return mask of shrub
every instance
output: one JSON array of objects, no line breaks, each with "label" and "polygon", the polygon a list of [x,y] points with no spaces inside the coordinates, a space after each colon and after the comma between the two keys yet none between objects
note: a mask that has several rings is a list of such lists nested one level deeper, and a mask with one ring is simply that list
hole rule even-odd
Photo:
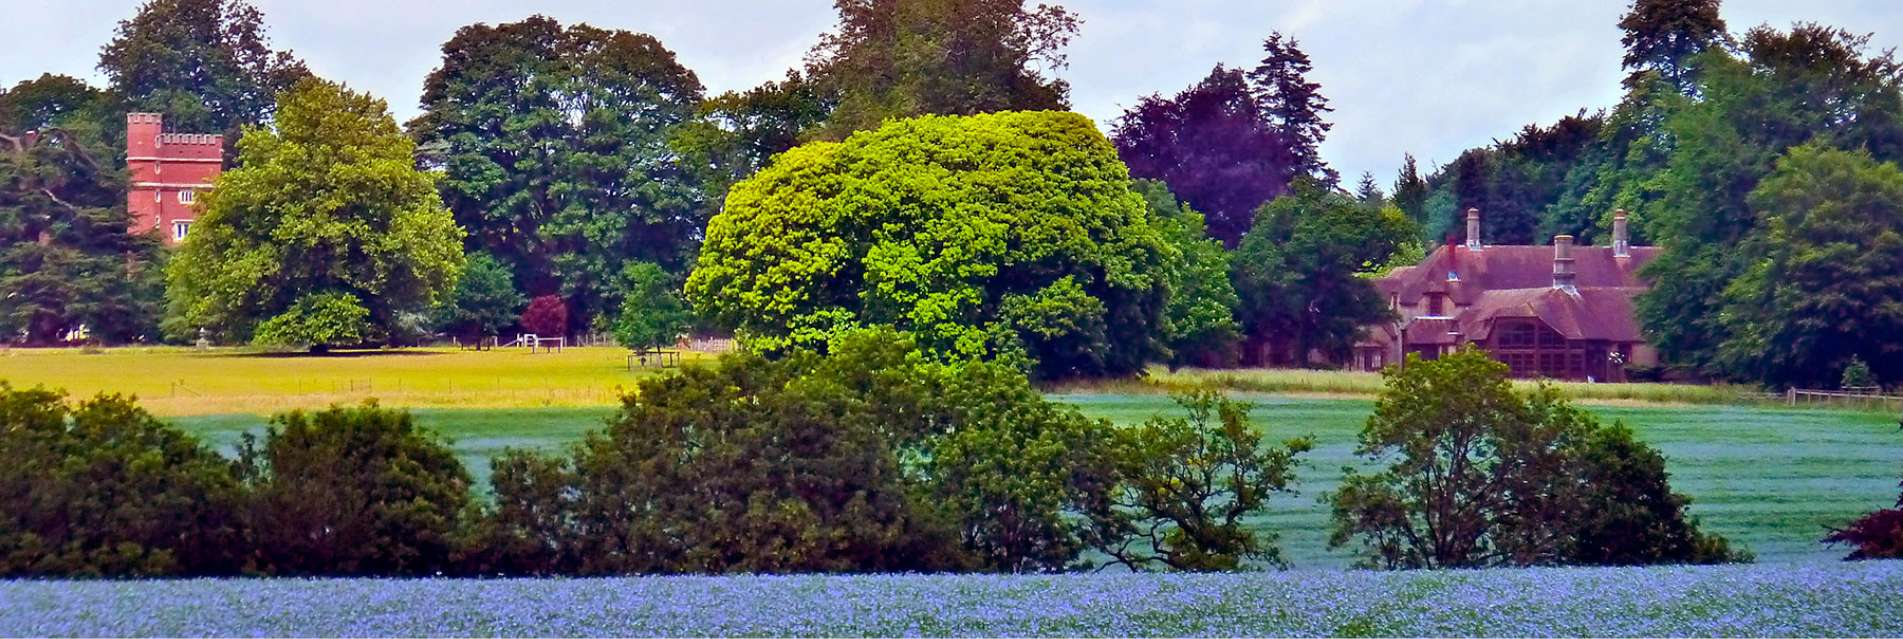
[{"label": "shrub", "polygon": [[[483,561],[498,572],[599,574],[636,572],[1049,571],[1083,567],[1087,551],[1130,548],[1135,529],[1184,532],[1156,536],[1158,563],[1188,568],[1233,567],[1239,563],[1207,558],[1272,555],[1239,527],[1238,519],[1261,510],[1261,494],[1286,487],[1290,451],[1259,451],[1252,431],[1232,413],[1219,435],[1198,421],[1189,434],[1224,451],[1213,458],[1177,438],[1133,452],[1110,424],[1044,399],[1020,370],[997,362],[944,363],[915,349],[909,337],[886,328],[839,336],[823,356],[802,350],[776,361],[744,353],[641,382],[603,432],[590,434],[565,460],[515,450],[493,461],[496,509],[484,534],[497,552]],[[1181,501],[1130,498],[1205,472],[1223,474]],[[1146,454],[1176,456],[1149,464],[1136,462]],[[1181,433],[1165,423],[1158,432]]]},{"label": "shrub", "polygon": [[1371,475],[1348,471],[1339,490],[1330,496],[1336,525],[1329,544],[1337,548],[1359,539],[1364,566],[1387,568],[1467,568],[1582,563],[1619,564],[1748,561],[1748,554],[1732,551],[1723,538],[1701,534],[1685,514],[1686,499],[1670,492],[1661,457],[1620,425],[1607,429],[1543,384],[1524,396],[1514,392],[1506,377],[1506,367],[1481,351],[1467,349],[1431,362],[1410,356],[1404,366],[1383,372],[1387,385],[1361,434],[1357,452],[1374,462],[1390,462],[1386,469]]},{"label": "shrub", "polygon": [[1864,388],[1872,387],[1877,385],[1877,381],[1869,366],[1858,356],[1853,356],[1843,369],[1840,379],[1840,387],[1845,389]]},{"label": "shrub", "polygon": [[524,330],[535,335],[546,337],[567,335],[568,315],[566,306],[560,296],[551,294],[535,297],[524,310],[518,322]]},{"label": "shrub", "polygon": [[1180,570],[1236,570],[1246,558],[1285,566],[1272,534],[1259,536],[1244,525],[1243,519],[1261,513],[1273,495],[1292,492],[1297,455],[1312,449],[1313,439],[1301,436],[1276,447],[1263,447],[1261,433],[1249,420],[1250,404],[1232,401],[1212,390],[1200,390],[1176,396],[1177,401],[1187,412],[1187,418],[1152,418],[1141,426],[1119,431],[1118,468],[1123,485],[1118,491],[1118,505],[1132,524],[1127,533],[1139,545],[1137,550],[1124,543],[1106,551],[1120,563],[1140,569],[1153,564]]},{"label": "shrub", "polygon": [[471,505],[467,473],[444,443],[416,427],[407,411],[383,409],[370,402],[358,407],[337,407],[313,413],[295,411],[274,417],[262,444],[247,433],[240,450],[240,462],[254,494],[247,515],[251,569],[261,573],[284,575],[426,575],[449,569]]},{"label": "shrub", "polygon": [[106,394],[70,407],[61,394],[44,390],[16,390],[0,381],[0,466],[0,576],[114,576],[137,577],[229,574],[237,569],[240,487],[234,466],[180,431],[161,423],[126,397]]},{"label": "shrub", "polygon": [[1886,559],[1903,558],[1903,495],[1899,495],[1895,508],[1879,509],[1849,523],[1845,528],[1832,530],[1824,539],[1824,543],[1846,543],[1855,547],[1845,560]]}]

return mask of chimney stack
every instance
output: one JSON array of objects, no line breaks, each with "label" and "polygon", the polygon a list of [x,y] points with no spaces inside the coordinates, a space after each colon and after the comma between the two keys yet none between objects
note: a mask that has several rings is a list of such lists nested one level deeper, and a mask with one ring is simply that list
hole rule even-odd
[{"label": "chimney stack", "polygon": [[1613,234],[1612,245],[1614,257],[1619,258],[1630,257],[1630,246],[1628,230],[1628,213],[1623,209],[1617,209],[1614,213],[1612,230]]},{"label": "chimney stack", "polygon": [[1576,291],[1575,282],[1574,257],[1572,252],[1574,236],[1562,234],[1554,236],[1553,287],[1570,292]]},{"label": "chimney stack", "polygon": [[1482,249],[1480,217],[1480,211],[1476,208],[1469,208],[1466,215],[1466,245],[1469,250],[1477,251]]}]

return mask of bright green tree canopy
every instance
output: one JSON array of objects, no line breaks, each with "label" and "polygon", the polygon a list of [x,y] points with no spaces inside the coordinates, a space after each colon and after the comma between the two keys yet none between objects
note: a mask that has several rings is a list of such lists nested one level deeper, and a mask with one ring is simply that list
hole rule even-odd
[{"label": "bright green tree canopy", "polygon": [[1051,112],[1012,112],[972,116],[932,116],[894,121],[839,143],[814,143],[789,150],[760,173],[733,186],[725,210],[710,222],[699,261],[685,288],[695,307],[738,330],[750,346],[768,350],[824,341],[827,336],[857,325],[884,324],[915,332],[922,344],[938,352],[972,356],[1023,346],[1046,376],[1127,374],[1163,352],[1159,340],[1168,293],[1166,265],[1173,251],[1146,219],[1145,206],[1108,141],[1081,114]]},{"label": "bright green tree canopy", "polygon": [[[170,326],[181,338],[204,326],[229,339],[250,339],[260,324],[277,318],[268,337],[327,335],[350,337],[354,331],[337,326],[340,319],[359,318],[363,324],[353,334],[373,341],[393,327],[401,314],[423,312],[451,290],[463,268],[462,233],[437,195],[430,175],[414,167],[414,144],[400,132],[381,100],[312,78],[281,96],[273,128],[252,128],[240,143],[239,166],[221,175],[213,191],[200,197],[198,221],[169,268]],[[327,340],[300,344],[321,347]]]}]

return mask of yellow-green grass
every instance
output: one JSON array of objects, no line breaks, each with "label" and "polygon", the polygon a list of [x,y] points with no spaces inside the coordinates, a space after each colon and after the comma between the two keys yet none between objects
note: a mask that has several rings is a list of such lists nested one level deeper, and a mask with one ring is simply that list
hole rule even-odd
[{"label": "yellow-green grass", "polygon": [[[1660,405],[1636,406],[1590,406],[1604,420],[1622,420],[1666,455],[1673,488],[1694,498],[1693,511],[1711,529],[1756,552],[1762,562],[1835,561],[1848,551],[1818,543],[1829,526],[1840,526],[1867,511],[1895,504],[1903,440],[1894,415],[1765,407]],[[1311,434],[1317,442],[1297,472],[1299,494],[1276,497],[1268,513],[1249,522],[1257,530],[1276,533],[1286,557],[1298,568],[1341,567],[1351,563],[1348,553],[1327,548],[1328,511],[1318,498],[1337,487],[1343,466],[1370,467],[1354,453],[1356,438],[1373,405],[1368,399],[1296,398],[1243,393],[1256,407],[1252,417],[1272,440]],[[422,409],[415,412],[419,423],[445,437],[486,494],[490,458],[508,447],[556,451],[601,427],[614,410],[612,406],[496,409]],[[1129,425],[1176,409],[1167,396],[1148,393],[1058,393],[1051,398],[1078,406],[1087,414]],[[230,454],[244,431],[261,432],[267,418],[253,414],[176,417],[172,421]]]},{"label": "yellow-green grass", "polygon": [[[227,349],[206,351],[176,348],[119,348],[90,352],[68,349],[12,349],[0,354],[0,379],[19,387],[45,386],[83,397],[103,392],[137,395],[142,405],[160,415],[197,415],[235,413],[266,414],[294,408],[313,408],[374,398],[389,406],[495,408],[554,406],[604,406],[616,403],[622,390],[655,368],[627,369],[627,350],[616,347],[578,347],[552,353],[533,353],[517,348],[471,351],[448,348],[419,348],[376,351],[348,351],[322,356],[261,353]],[[688,352],[689,362],[706,355]]]},{"label": "yellow-green grass", "polygon": [[[24,387],[43,385],[84,397],[100,392],[134,394],[153,411],[161,415],[268,414],[294,408],[316,408],[375,397],[388,406],[427,408],[521,408],[555,406],[611,406],[636,379],[657,369],[626,369],[627,350],[615,347],[572,348],[558,353],[532,354],[522,349],[465,351],[447,347],[347,352],[324,356],[158,347],[108,349],[90,352],[71,349],[15,349],[0,352],[0,380]],[[1381,391],[1381,376],[1366,372],[1264,369],[1171,371],[1155,366],[1143,378],[1064,385],[1055,390],[1156,394],[1197,386],[1290,396],[1369,397]],[[1556,383],[1564,393],[1584,403],[1604,405],[1685,404],[1763,404],[1764,396],[1744,387],[1661,384],[1610,384]],[[689,352],[690,363],[709,355]]]}]

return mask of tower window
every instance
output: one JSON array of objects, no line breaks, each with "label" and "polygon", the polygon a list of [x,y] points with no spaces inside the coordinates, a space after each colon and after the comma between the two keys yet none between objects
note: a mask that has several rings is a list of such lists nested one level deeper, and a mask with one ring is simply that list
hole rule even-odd
[{"label": "tower window", "polygon": [[191,204],[195,202],[195,194],[193,190],[189,189],[178,191],[178,201],[182,204]]},{"label": "tower window", "polygon": [[172,232],[174,241],[180,241],[185,239],[191,225],[191,221],[175,221],[172,225]]}]

